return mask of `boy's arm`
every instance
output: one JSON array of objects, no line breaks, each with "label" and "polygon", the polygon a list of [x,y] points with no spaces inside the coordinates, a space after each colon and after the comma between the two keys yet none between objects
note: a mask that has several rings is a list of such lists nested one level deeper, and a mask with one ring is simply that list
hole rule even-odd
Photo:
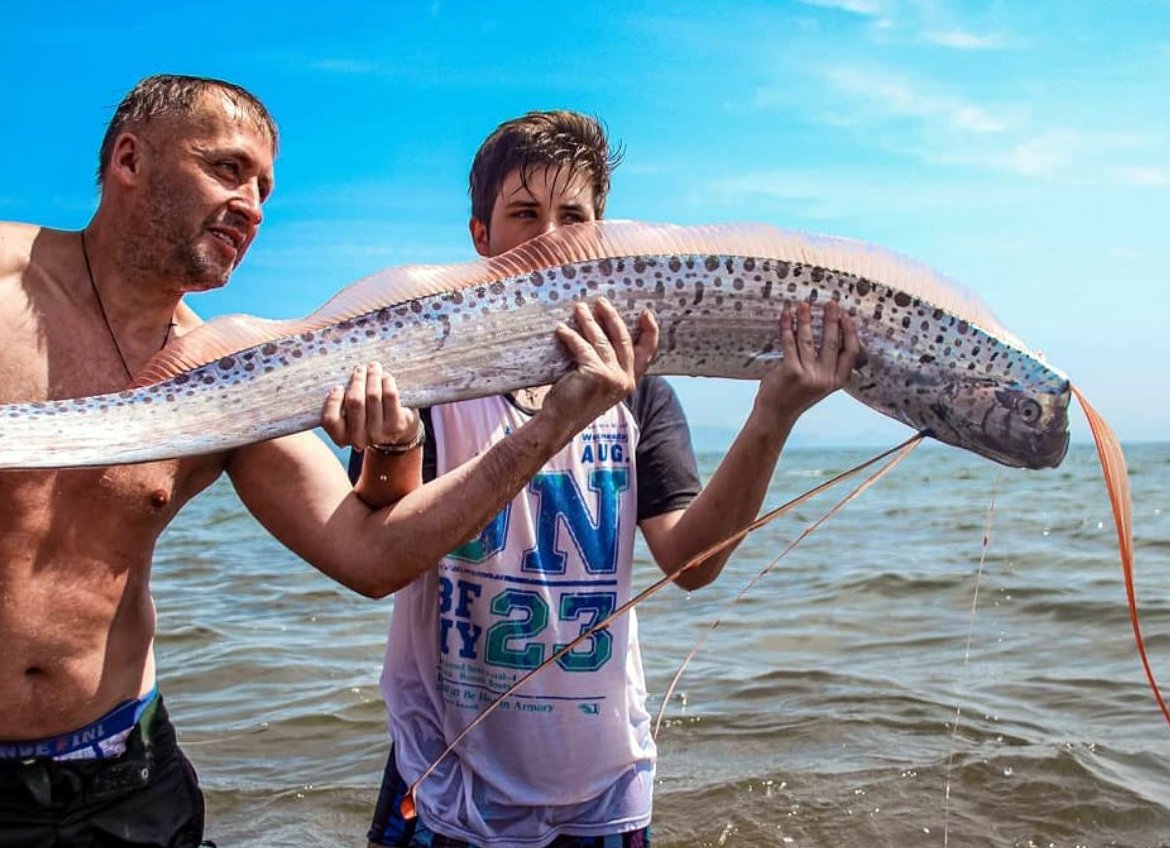
[{"label": "boy's arm", "polygon": [[[653,556],[664,572],[669,574],[712,545],[726,538],[756,518],[786,440],[799,415],[846,382],[860,350],[854,326],[833,301],[825,307],[823,344],[818,351],[812,337],[810,305],[801,302],[794,313],[787,308],[782,312],[780,335],[783,359],[763,377],[751,414],[709,482],[687,508],[644,519],[640,525]],[[734,549],[733,545],[683,573],[675,582],[689,591],[714,581]]]}]

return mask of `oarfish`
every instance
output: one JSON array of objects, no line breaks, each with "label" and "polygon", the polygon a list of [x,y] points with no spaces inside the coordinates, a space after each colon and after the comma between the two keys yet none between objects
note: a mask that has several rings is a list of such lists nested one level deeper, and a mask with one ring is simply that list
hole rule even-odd
[{"label": "oarfish", "polygon": [[[838,301],[855,320],[864,356],[845,389],[853,397],[917,430],[1007,465],[1034,468],[1058,466],[1066,451],[1069,380],[1009,333],[979,299],[919,263],[874,246],[841,238],[816,237],[759,225],[684,227],[600,221],[563,228],[494,258],[454,265],[397,267],[353,283],[306,318],[283,322],[233,315],[212,320],[164,348],[124,391],[107,395],[0,406],[0,468],[65,467],[128,463],[219,451],[315,427],[328,387],[343,383],[356,365],[380,360],[395,376],[405,405],[426,406],[554,382],[572,363],[553,333],[557,322],[570,321],[574,302],[605,295],[633,327],[644,308],[656,314],[661,333],[659,353],[650,370],[660,374],[756,379],[781,355],[777,319],[785,303]],[[820,338],[820,310],[814,308],[814,333]]]}]

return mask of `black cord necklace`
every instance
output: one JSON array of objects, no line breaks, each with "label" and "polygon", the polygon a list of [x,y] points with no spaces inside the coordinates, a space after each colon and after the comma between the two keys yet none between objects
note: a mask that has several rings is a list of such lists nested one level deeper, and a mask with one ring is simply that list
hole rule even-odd
[{"label": "black cord necklace", "polygon": [[[88,252],[85,231],[81,230],[81,243],[87,275],[104,323],[114,348],[120,360],[128,379],[132,380],[133,376],[108,317],[102,298],[96,284]],[[163,337],[162,346],[166,346],[176,321],[172,320],[168,323]]]}]

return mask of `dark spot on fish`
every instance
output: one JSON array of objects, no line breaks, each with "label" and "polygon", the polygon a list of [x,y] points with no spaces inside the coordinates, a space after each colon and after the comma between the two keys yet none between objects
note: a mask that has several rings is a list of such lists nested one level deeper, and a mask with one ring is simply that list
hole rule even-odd
[{"label": "dark spot on fish", "polygon": [[663,281],[659,280],[655,286],[655,293],[657,297],[661,298],[665,296],[666,287]]},{"label": "dark spot on fish", "polygon": [[609,258],[598,261],[598,269],[601,274],[605,276],[612,276],[613,272],[613,263]]},{"label": "dark spot on fish", "polygon": [[908,316],[904,316],[902,319],[901,324],[904,329],[908,329],[911,325],[911,318]]},{"label": "dark spot on fish", "polygon": [[366,328],[365,334],[367,338],[374,338],[377,334],[376,330],[372,328]]},{"label": "dark spot on fish", "polygon": [[184,373],[184,374],[175,375],[174,382],[177,385],[181,385],[185,384],[190,380],[190,376]]},{"label": "dark spot on fish", "polygon": [[863,296],[868,295],[871,289],[871,283],[865,279],[859,279],[856,284],[856,291],[858,295]]},{"label": "dark spot on fish", "polygon": [[923,332],[930,330],[930,322],[925,320],[920,323],[920,328]]},{"label": "dark spot on fish", "polygon": [[514,301],[517,306],[522,306],[525,302],[525,298],[522,290],[516,288],[514,295]]},{"label": "dark spot on fish", "polygon": [[769,280],[764,284],[762,292],[762,297],[766,300],[770,298],[772,290],[772,282]]},{"label": "dark spot on fish", "polygon": [[882,318],[883,310],[881,303],[879,303],[875,306],[872,317],[876,320],[880,320]]},{"label": "dark spot on fish", "polygon": [[969,329],[969,325],[967,321],[959,321],[957,329],[960,334],[966,334]]},{"label": "dark spot on fish", "polygon": [[785,279],[788,275],[790,268],[789,263],[780,261],[776,263],[776,277],[779,279]]},{"label": "dark spot on fish", "polygon": [[202,379],[202,383],[206,385],[213,385],[216,381],[214,377],[210,375],[205,375]]},{"label": "dark spot on fish", "polygon": [[694,290],[695,292],[693,305],[697,306],[702,301],[704,293],[704,287],[702,282],[696,282]]},{"label": "dark spot on fish", "polygon": [[872,382],[859,387],[859,391],[868,391],[873,389],[877,387],[877,382]]},{"label": "dark spot on fish", "polygon": [[579,269],[581,273],[587,275],[591,273],[592,269],[591,263],[585,263]]},{"label": "dark spot on fish", "polygon": [[[818,296],[819,290],[815,288],[810,290],[808,296],[808,300],[811,304],[818,300]],[[880,315],[876,317],[880,317]]]},{"label": "dark spot on fish", "polygon": [[937,321],[942,319],[944,316],[943,310],[936,308],[933,313],[933,319]]},{"label": "dark spot on fish", "polygon": [[633,266],[635,274],[641,274],[645,272],[647,265],[645,261],[640,257],[636,257],[633,262]]},{"label": "dark spot on fish", "polygon": [[[559,293],[554,289],[550,289],[548,296],[549,300],[554,301],[559,300]],[[485,315],[487,311],[485,308]]]},{"label": "dark spot on fish", "polygon": [[824,270],[819,267],[814,267],[811,272],[811,276],[813,281],[819,283],[824,279]]},{"label": "dark spot on fish", "polygon": [[754,270],[756,263],[754,258],[749,257],[744,259],[743,265],[745,272],[750,272]]},{"label": "dark spot on fish", "polygon": [[974,357],[980,356],[981,348],[977,346],[972,349],[971,355]]},{"label": "dark spot on fish", "polygon": [[741,277],[737,277],[733,279],[732,286],[735,290],[743,290],[745,284],[743,279]]},{"label": "dark spot on fish", "polygon": [[900,307],[906,307],[910,305],[913,299],[907,294],[903,292],[897,292],[894,298],[895,304]]},{"label": "dark spot on fish", "polygon": [[936,361],[936,357],[930,354],[925,354],[920,357],[919,362],[924,365],[932,364]]},{"label": "dark spot on fish", "polygon": [[936,335],[934,342],[936,344],[943,344],[945,339],[944,335]]},{"label": "dark spot on fish", "polygon": [[710,271],[714,271],[720,266],[719,258],[713,255],[710,255],[705,258],[704,263],[706,270]]},{"label": "dark spot on fish", "polygon": [[173,402],[175,399],[175,395],[172,393],[170,393],[165,396],[165,400],[168,402]]},{"label": "dark spot on fish", "polygon": [[687,256],[685,260],[684,260],[687,268],[692,269],[695,267],[694,258],[693,256]]},{"label": "dark spot on fish", "polygon": [[671,271],[676,273],[680,271],[682,264],[680,260],[677,256],[671,256],[668,263],[668,266]]},{"label": "dark spot on fish", "polygon": [[[306,342],[310,342],[314,340],[315,336],[313,332],[309,331],[301,334],[300,338]],[[275,353],[276,348],[273,344],[271,353]]]},{"label": "dark spot on fish", "polygon": [[561,267],[562,275],[566,278],[571,279],[575,278],[577,271],[572,265],[565,265]]},{"label": "dark spot on fish", "polygon": [[790,294],[796,292],[797,288],[797,284],[795,282],[791,282],[787,284],[787,290]]},{"label": "dark spot on fish", "polygon": [[292,352],[292,356],[295,358],[300,358],[303,354],[300,349],[294,349]]}]

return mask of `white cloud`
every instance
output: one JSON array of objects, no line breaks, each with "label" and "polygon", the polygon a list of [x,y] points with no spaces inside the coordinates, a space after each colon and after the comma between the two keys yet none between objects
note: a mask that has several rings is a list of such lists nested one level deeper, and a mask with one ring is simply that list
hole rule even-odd
[{"label": "white cloud", "polygon": [[996,35],[979,35],[961,30],[950,30],[946,31],[928,31],[922,34],[925,41],[936,45],[961,50],[991,50],[1002,49],[1010,45],[1008,40],[1002,36]]},{"label": "white cloud", "polygon": [[875,17],[883,13],[883,4],[877,0],[798,0],[805,5],[840,10],[867,17]]},{"label": "white cloud", "polygon": [[999,133],[1009,129],[1006,121],[983,107],[954,95],[931,91],[928,86],[892,76],[851,68],[835,68],[828,71],[828,78],[837,88],[864,101],[863,110],[884,112],[889,115],[941,121],[952,129],[978,133]]},{"label": "white cloud", "polygon": [[1170,168],[1146,167],[1123,167],[1118,169],[1118,176],[1127,184],[1139,186],[1170,186]]}]

